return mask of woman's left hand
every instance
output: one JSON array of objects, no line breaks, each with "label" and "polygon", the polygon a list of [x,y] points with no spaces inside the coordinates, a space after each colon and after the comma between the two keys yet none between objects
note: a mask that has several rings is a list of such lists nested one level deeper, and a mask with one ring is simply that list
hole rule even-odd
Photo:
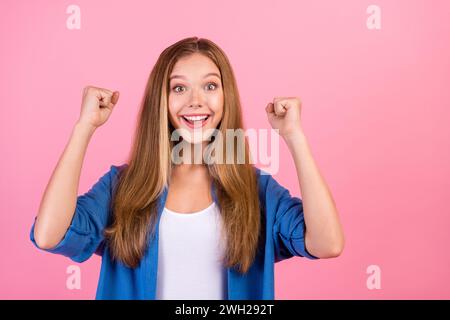
[{"label": "woman's left hand", "polygon": [[301,122],[301,103],[300,98],[296,97],[275,97],[272,102],[268,103],[265,110],[266,110],[268,119],[273,129],[278,129],[280,135],[284,138],[302,131]]}]

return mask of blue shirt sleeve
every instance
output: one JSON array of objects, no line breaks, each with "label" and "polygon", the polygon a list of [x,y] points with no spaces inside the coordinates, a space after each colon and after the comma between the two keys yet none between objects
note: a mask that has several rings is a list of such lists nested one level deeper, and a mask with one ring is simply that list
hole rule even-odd
[{"label": "blue shirt sleeve", "polygon": [[273,229],[273,236],[275,252],[275,262],[277,262],[294,256],[305,257],[311,259],[319,259],[308,252],[305,243],[305,234],[306,226],[304,221],[303,206],[300,198],[291,196],[289,191],[278,183],[273,177],[269,175],[267,184],[266,195],[271,199],[267,201],[267,209],[272,210],[275,214]]},{"label": "blue shirt sleeve", "polygon": [[76,262],[82,262],[90,258],[93,253],[101,254],[103,246],[102,240],[104,240],[103,231],[108,223],[111,211],[112,185],[113,180],[119,168],[115,166],[111,166],[109,171],[105,174],[84,194],[77,197],[76,209],[70,225],[63,238],[55,247],[48,249],[43,249],[38,246],[34,238],[34,229],[37,216],[32,225],[30,233],[30,239],[37,248],[52,253],[64,255]]}]

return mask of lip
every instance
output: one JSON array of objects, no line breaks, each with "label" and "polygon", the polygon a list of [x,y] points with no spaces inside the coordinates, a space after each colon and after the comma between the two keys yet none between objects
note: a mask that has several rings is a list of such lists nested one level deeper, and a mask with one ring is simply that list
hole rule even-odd
[{"label": "lip", "polygon": [[[212,116],[209,114],[188,114],[180,116],[182,122],[188,127],[192,129],[196,129],[204,127],[210,120]],[[202,124],[198,124],[198,120],[197,122],[194,126],[194,124],[187,121],[184,117],[185,116],[203,116],[205,115],[209,117],[205,120],[200,123]]]},{"label": "lip", "polygon": [[201,113],[193,113],[191,114],[183,114],[179,116],[211,116],[211,114]]}]

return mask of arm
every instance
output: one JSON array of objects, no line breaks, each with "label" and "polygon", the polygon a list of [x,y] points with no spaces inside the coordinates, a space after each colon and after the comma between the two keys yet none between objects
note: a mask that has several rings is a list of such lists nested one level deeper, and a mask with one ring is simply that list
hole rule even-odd
[{"label": "arm", "polygon": [[305,226],[305,245],[309,253],[319,258],[330,258],[340,255],[344,247],[344,234],[339,219],[337,210],[334,201],[326,183],[321,175],[317,166],[314,160],[300,122],[301,102],[299,98],[295,97],[275,97],[273,103],[269,103],[266,108],[268,119],[273,129],[276,129],[285,141],[295,162],[299,184],[302,193],[303,211]]},{"label": "arm", "polygon": [[77,200],[77,193],[82,165],[89,142],[96,128],[102,125],[109,117],[118,99],[118,92],[113,92],[109,90],[90,86],[84,87],[80,118],[76,123],[72,131],[70,139],[64,150],[55,168],[44,192],[34,226],[34,238],[36,245],[42,249],[49,249],[54,247],[62,240],[68,229],[74,216]]},{"label": "arm", "polygon": [[57,245],[64,236],[72,220],[76,205],[78,188],[82,165],[88,144],[94,132],[94,128],[77,122],[72,131],[71,136],[46,187],[39,209],[34,231],[35,240],[38,246],[43,249],[49,249]]},{"label": "arm", "polygon": [[305,222],[306,226],[305,237],[305,246],[310,253],[320,258],[329,258],[339,256],[343,250],[344,246],[344,234],[339,219],[337,209],[332,196],[326,183],[321,175],[317,166],[314,160],[305,135],[301,130],[298,130],[288,136],[283,137],[291,153],[295,163],[298,179],[302,195]]}]

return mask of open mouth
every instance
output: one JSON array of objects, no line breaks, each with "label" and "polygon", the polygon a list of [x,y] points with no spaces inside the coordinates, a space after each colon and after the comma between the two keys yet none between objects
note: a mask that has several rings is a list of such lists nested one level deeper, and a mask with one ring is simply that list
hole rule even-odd
[{"label": "open mouth", "polygon": [[182,119],[185,124],[189,127],[193,129],[196,128],[200,128],[206,125],[210,117],[210,115],[203,115],[201,116],[181,116]]}]

